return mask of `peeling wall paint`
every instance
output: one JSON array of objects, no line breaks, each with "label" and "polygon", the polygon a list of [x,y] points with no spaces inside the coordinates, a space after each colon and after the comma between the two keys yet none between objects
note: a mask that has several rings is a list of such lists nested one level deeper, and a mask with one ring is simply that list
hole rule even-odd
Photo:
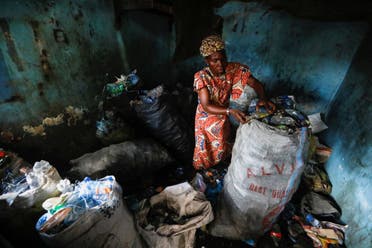
[{"label": "peeling wall paint", "polygon": [[66,120],[67,127],[76,126],[79,121],[83,121],[85,122],[83,123],[86,124],[90,124],[89,120],[88,120],[84,121],[84,117],[86,117],[86,113],[88,113],[88,109],[82,107],[78,108],[80,107],[67,106],[65,109],[65,113],[61,113],[59,114],[55,117],[45,117],[42,121],[40,125],[33,126],[29,125],[25,125],[22,127],[24,132],[31,134],[33,136],[44,136],[46,135],[45,128],[48,127],[57,126],[62,124],[65,123],[65,118]]},{"label": "peeling wall paint", "polygon": [[[0,11],[0,88],[0,147],[15,150],[23,155],[23,158],[29,161],[44,159],[63,166],[68,165],[68,160],[99,148],[102,143],[95,137],[94,112],[100,100],[96,97],[101,94],[107,75],[120,75],[123,71],[123,57],[118,56],[119,45],[118,45],[113,2],[104,0],[80,0],[68,1],[38,0],[22,1],[2,0]],[[65,112],[65,106],[83,106],[94,111],[81,120],[77,120],[73,110],[69,116]],[[52,127],[42,123],[46,117],[55,117],[64,112],[64,123]],[[23,130],[23,126],[29,126],[26,130],[40,134],[47,134],[33,136]]]},{"label": "peeling wall paint", "polygon": [[114,22],[115,20],[112,1],[87,1],[83,0],[71,1],[29,1],[25,2],[4,0],[0,12],[0,69],[2,73],[0,82],[2,87],[8,90],[1,93],[0,116],[7,116],[1,119],[0,127],[19,125],[23,123],[41,121],[43,116],[58,114],[66,105],[82,105],[93,106],[97,104],[94,100],[95,96],[100,93],[104,83],[104,75],[108,73],[116,75],[122,71],[122,59],[117,56],[118,46],[116,39]]}]

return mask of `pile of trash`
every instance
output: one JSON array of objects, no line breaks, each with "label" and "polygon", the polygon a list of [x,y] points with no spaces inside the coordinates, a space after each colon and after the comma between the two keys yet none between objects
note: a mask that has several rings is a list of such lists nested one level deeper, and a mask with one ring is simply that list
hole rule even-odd
[{"label": "pile of trash", "polygon": [[[316,135],[328,127],[322,122],[320,113],[308,116],[297,109],[294,96],[281,96],[270,99],[278,106],[274,113],[267,112],[265,108],[257,106],[258,99],[254,99],[246,107],[249,123],[238,125],[230,164],[221,164],[208,169],[199,171],[190,176],[181,164],[187,161],[192,150],[192,138],[181,116],[176,114],[167,100],[165,89],[161,85],[151,90],[139,90],[131,103],[131,107],[153,139],[140,139],[113,144],[96,151],[71,160],[72,168],[67,174],[79,179],[72,183],[69,178],[62,179],[56,169],[44,160],[35,163],[33,167],[4,150],[0,150],[0,200],[3,212],[13,208],[20,212],[28,208],[39,208],[42,212],[33,226],[45,245],[52,247],[177,247],[220,246],[219,239],[227,240],[255,247],[307,247],[326,248],[345,247],[345,233],[348,225],[341,220],[342,211],[331,195],[332,185],[324,167],[333,149],[321,144]],[[146,173],[153,174],[168,167],[169,178],[178,180],[160,180],[161,185],[152,185],[130,195],[122,189],[121,182],[136,181]],[[126,122],[107,112],[97,123],[97,137],[106,138],[115,130],[124,128]],[[129,76],[123,76],[114,84],[105,86],[106,98],[116,98],[139,82],[134,70]],[[211,237],[217,242],[209,241]]]},{"label": "pile of trash", "polygon": [[133,219],[122,199],[122,188],[116,181],[114,176],[108,176],[95,180],[87,177],[82,181],[71,185],[68,180],[61,181],[60,188],[62,194],[58,197],[49,198],[43,203],[43,207],[47,212],[40,217],[35,226],[45,244],[51,247],[100,247],[108,245],[111,247],[142,247],[141,241],[135,229]]},{"label": "pile of trash", "polygon": [[[296,104],[293,96],[280,96],[272,99],[278,109],[273,113],[268,113],[265,109],[256,107],[257,99],[253,100],[247,110],[249,114],[249,123],[238,126],[231,162],[225,177],[221,180],[224,185],[217,199],[215,219],[208,227],[208,234],[217,237],[240,240],[254,247],[344,247],[345,232],[347,225],[341,221],[341,209],[331,195],[332,185],[324,168],[326,162],[331,153],[331,149],[321,144],[315,134],[322,131],[328,127],[321,121],[319,113],[307,116],[294,108]],[[198,174],[194,179],[196,187],[201,191],[208,187],[208,181],[201,181],[202,177]]]},{"label": "pile of trash", "polygon": [[4,206],[11,206],[15,208],[25,208],[41,204],[48,196],[59,194],[55,187],[61,178],[57,170],[46,161],[42,160],[40,162],[36,162],[32,168],[27,165],[18,165],[15,163],[9,163],[8,165],[4,170],[4,175],[1,181],[0,189],[1,187],[0,203]]}]

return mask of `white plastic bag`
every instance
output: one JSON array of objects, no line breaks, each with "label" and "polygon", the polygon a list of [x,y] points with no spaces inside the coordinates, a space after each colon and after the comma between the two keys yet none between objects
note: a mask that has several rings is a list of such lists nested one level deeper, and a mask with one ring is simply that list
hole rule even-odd
[{"label": "white plastic bag", "polygon": [[59,182],[61,178],[56,168],[50,165],[47,161],[42,160],[39,162],[35,162],[32,170],[27,173],[26,179],[29,184],[30,188],[25,191],[21,193],[13,192],[9,192],[0,196],[0,201],[7,201],[8,205],[14,208],[19,208],[40,207],[43,201],[50,197],[55,196],[60,194],[56,187]]},{"label": "white plastic bag", "polygon": [[319,112],[308,116],[310,122],[312,133],[315,134],[327,129],[328,127],[322,120]]}]

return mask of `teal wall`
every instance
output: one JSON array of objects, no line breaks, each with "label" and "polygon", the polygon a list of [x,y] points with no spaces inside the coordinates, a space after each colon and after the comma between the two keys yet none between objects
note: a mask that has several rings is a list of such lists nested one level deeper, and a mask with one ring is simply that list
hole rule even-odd
[{"label": "teal wall", "polygon": [[174,29],[171,16],[149,11],[132,10],[130,11],[125,11],[120,14],[120,31],[126,56],[126,60],[129,70],[137,69],[137,73],[146,84],[147,87],[155,86],[161,83],[169,84],[172,76],[171,68],[172,56],[174,49]]},{"label": "teal wall", "polygon": [[[108,80],[127,72],[124,66],[125,56],[120,48],[119,32],[115,27],[115,18],[113,2],[108,0],[41,1],[37,0],[22,1],[2,0],[0,10],[0,147],[17,151],[22,154],[24,158],[31,162],[42,159],[48,160],[60,167],[64,167],[70,159],[95,150],[102,144],[95,138],[95,122],[98,118],[97,109],[100,94],[104,85]],[[45,117],[54,117],[61,113],[65,114],[64,123],[58,126],[45,127],[45,136],[38,135],[34,136],[23,130],[23,126],[39,126]],[[68,105],[88,110],[83,118],[74,125],[67,126],[68,117],[65,110]]]},{"label": "teal wall", "polygon": [[223,37],[227,44],[227,50],[230,60],[238,61],[250,66],[253,75],[264,83],[267,90],[278,94],[282,93],[298,95],[298,101],[302,103],[301,107],[306,113],[325,112],[330,102],[343,81],[352,59],[367,30],[368,26],[364,23],[352,22],[332,22],[318,21],[296,18],[284,11],[273,10],[270,6],[259,3],[230,2],[215,11],[224,18]]},{"label": "teal wall", "polygon": [[[97,98],[108,78],[136,69],[148,88],[160,83],[173,84],[180,82],[185,86],[192,87],[194,73],[205,65],[200,55],[174,61],[173,56],[176,44],[175,26],[171,17],[157,12],[133,10],[120,12],[117,17],[111,0],[41,1],[19,1],[3,0],[0,9],[0,120],[0,131],[10,131],[22,137],[22,141],[12,144],[0,142],[0,147],[22,148],[40,159],[70,159],[97,148],[94,122],[98,115],[94,115],[98,102]],[[335,150],[326,166],[334,186],[333,194],[344,211],[343,218],[350,226],[347,236],[348,247],[367,247],[371,242],[371,206],[371,198],[367,196],[371,182],[371,134],[369,128],[371,120],[371,36],[368,24],[364,22],[311,20],[292,16],[283,10],[274,9],[262,3],[231,1],[215,9],[215,13],[223,18],[222,36],[225,40],[229,60],[241,62],[250,66],[253,75],[262,81],[270,94],[294,94],[299,102],[300,108],[309,114],[316,112],[326,113],[329,129],[320,137]],[[22,131],[22,125],[38,125],[44,117],[60,114],[69,105],[87,108],[94,114],[90,116],[90,124],[73,127],[62,126],[50,128],[45,137],[31,137]]]},{"label": "teal wall", "polygon": [[343,210],[342,218],[349,226],[346,236],[347,248],[371,247],[372,219],[371,210],[372,202],[369,191],[372,183],[372,137],[369,126],[372,121],[371,97],[372,93],[371,71],[372,63],[372,39],[368,22],[356,22],[334,21],[330,22],[310,20],[291,16],[286,11],[273,10],[268,6],[258,3],[248,3],[230,2],[215,11],[224,18],[223,36],[226,41],[228,55],[230,60],[242,62],[250,66],[252,73],[265,84],[266,89],[273,94],[294,94],[299,102],[299,107],[308,114],[319,112],[327,114],[326,122],[330,128],[320,136],[328,146],[333,147],[333,154],[326,167],[334,186],[333,195]]},{"label": "teal wall", "polygon": [[44,117],[56,115],[69,105],[90,108],[98,103],[92,100],[102,88],[105,73],[116,74],[122,73],[123,66],[122,59],[118,53],[118,44],[114,27],[114,14],[111,1],[89,0],[65,1],[16,1],[6,0],[1,2],[0,15],[0,76],[1,87],[5,86],[7,93],[1,92],[0,106],[1,126],[26,125],[37,125]]},{"label": "teal wall", "polygon": [[372,241],[372,200],[371,196],[372,176],[372,134],[371,130],[372,116],[372,73],[371,69],[372,59],[372,32],[370,31],[364,40],[358,51],[353,59],[345,78],[330,106],[326,119],[329,129],[324,133],[323,138],[333,149],[332,155],[326,167],[334,186],[333,193],[343,210],[343,218],[349,225],[347,236],[346,235],[348,247],[371,247]]}]

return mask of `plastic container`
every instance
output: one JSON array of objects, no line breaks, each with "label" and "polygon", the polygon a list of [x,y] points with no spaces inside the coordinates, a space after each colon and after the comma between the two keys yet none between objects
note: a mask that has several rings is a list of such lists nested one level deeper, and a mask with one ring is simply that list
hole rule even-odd
[{"label": "plastic container", "polygon": [[317,219],[312,216],[314,215],[308,214],[307,214],[305,219],[306,219],[307,222],[313,226],[317,228],[321,228],[321,223]]}]

